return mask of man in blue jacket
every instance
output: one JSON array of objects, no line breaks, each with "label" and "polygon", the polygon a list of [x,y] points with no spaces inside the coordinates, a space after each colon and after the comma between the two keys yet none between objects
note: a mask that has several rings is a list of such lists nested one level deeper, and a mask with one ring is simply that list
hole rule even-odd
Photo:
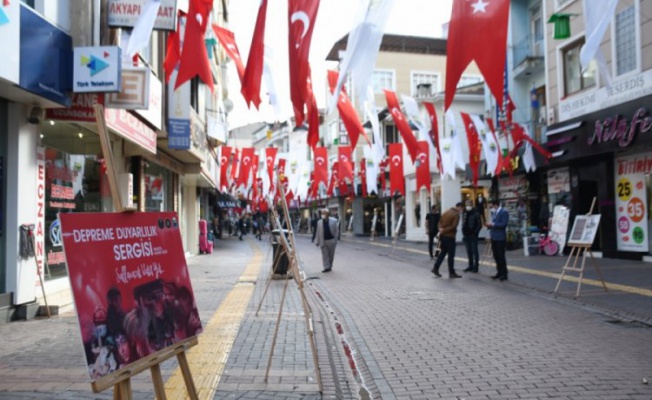
[{"label": "man in blue jacket", "polygon": [[508,272],[505,254],[506,248],[506,230],[509,220],[509,215],[507,211],[501,207],[499,200],[492,200],[490,203],[493,219],[485,225],[490,229],[490,236],[493,255],[496,265],[497,271],[496,275],[492,276],[492,279],[497,279],[501,281],[504,281],[508,279]]}]

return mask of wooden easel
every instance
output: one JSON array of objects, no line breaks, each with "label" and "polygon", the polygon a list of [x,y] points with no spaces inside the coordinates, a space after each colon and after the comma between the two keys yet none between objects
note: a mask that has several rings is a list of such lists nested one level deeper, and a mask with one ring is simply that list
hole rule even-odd
[{"label": "wooden easel", "polygon": [[[114,400],[132,400],[131,377],[147,369],[151,371],[155,392],[157,400],[165,400],[166,396],[160,367],[160,363],[176,355],[187,388],[189,399],[198,400],[197,391],[190,370],[185,351],[198,343],[197,337],[193,336],[141,359],[99,379],[91,382],[92,389],[96,394],[112,386],[114,387]],[[136,207],[128,207],[122,204],[117,180],[116,165],[114,159],[104,115],[104,106],[95,104],[94,109],[103,155],[105,160],[111,195],[114,207],[117,212],[131,212],[136,211]]]},{"label": "wooden easel", "polygon": [[[288,225],[289,237],[289,242],[284,233],[281,225],[279,217],[272,201],[268,197],[267,201],[272,214],[272,221],[279,230],[279,242],[283,248],[288,257],[289,264],[287,273],[291,272],[299,290],[301,302],[304,313],[305,322],[311,347],[316,377],[320,392],[323,392],[323,387],[319,365],[312,321],[312,311],[308,303],[304,290],[304,282],[305,278],[300,269],[299,260],[296,251],[296,245],[292,229],[291,224]],[[286,279],[281,299],[274,332],[264,380],[267,383],[279,330],[286,294],[290,279]],[[285,221],[290,221],[289,216],[289,211],[286,200],[284,195],[281,195],[281,202]],[[257,316],[270,283],[271,278],[268,283],[256,313]],[[277,171],[276,179],[279,185],[281,181]]]},{"label": "wooden easel", "polygon": [[392,243],[392,248],[390,254],[391,255],[393,255],[393,253],[397,244],[399,238],[399,234],[403,219],[403,215],[402,213],[399,217],[396,228],[395,227]]},{"label": "wooden easel", "polygon": [[[570,272],[578,272],[579,274],[577,287],[575,297],[579,297],[581,285],[582,282],[587,252],[590,256],[593,264],[600,279],[606,293],[608,290],[600,270],[593,256],[591,249],[592,244],[583,244],[573,243],[570,239],[568,244],[571,248],[571,252],[565,264],[562,268],[562,270],[555,288],[552,294],[556,294],[563,279],[567,271]],[[594,196],[590,210],[586,215],[591,216],[596,200]],[[580,255],[582,256],[582,262],[578,268],[577,265]],[[573,263],[571,267],[570,263],[573,258]]]}]

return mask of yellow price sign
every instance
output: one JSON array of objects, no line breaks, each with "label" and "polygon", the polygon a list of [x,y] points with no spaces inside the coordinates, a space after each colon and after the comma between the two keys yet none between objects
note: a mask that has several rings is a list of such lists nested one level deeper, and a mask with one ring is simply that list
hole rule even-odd
[{"label": "yellow price sign", "polygon": [[630,198],[632,194],[632,184],[631,182],[628,178],[624,177],[618,181],[617,186],[617,192],[618,196],[621,201],[628,201]]}]

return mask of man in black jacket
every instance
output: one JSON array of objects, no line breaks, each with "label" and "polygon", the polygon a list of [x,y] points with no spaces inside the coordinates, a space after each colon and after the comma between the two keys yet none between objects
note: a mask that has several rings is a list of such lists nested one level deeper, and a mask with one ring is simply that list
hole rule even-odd
[{"label": "man in black jacket", "polygon": [[426,215],[426,232],[428,236],[428,249],[431,261],[434,259],[433,248],[434,238],[438,235],[439,231],[438,227],[441,216],[437,205],[432,205],[431,212]]},{"label": "man in black jacket", "polygon": [[470,272],[477,273],[479,269],[478,235],[482,227],[481,217],[478,209],[474,208],[471,200],[466,200],[465,207],[462,217],[462,225],[463,241],[465,245],[468,259],[469,265],[463,272]]}]

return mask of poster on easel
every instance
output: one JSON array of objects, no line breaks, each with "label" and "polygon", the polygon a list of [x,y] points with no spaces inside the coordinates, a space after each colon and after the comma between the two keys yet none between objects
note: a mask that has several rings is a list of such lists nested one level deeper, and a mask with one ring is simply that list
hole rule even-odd
[{"label": "poster on easel", "polygon": [[63,243],[82,341],[87,368],[92,381],[129,369],[130,365],[176,343],[197,335],[203,331],[192,288],[180,235],[177,214],[172,212],[148,213],[59,213]]},{"label": "poster on easel", "polygon": [[648,153],[632,156],[620,157],[615,160],[616,217],[617,231],[617,247],[618,251],[641,252],[649,252],[648,209],[646,190],[646,176],[652,172],[652,154]]},{"label": "poster on easel", "polygon": [[558,254],[563,255],[561,249],[563,249],[566,243],[566,239],[568,227],[570,213],[570,209],[564,206],[560,205],[556,205],[553,210],[553,214],[552,218],[551,225],[548,235],[551,239],[558,244],[560,250]]},{"label": "poster on easel", "polygon": [[590,246],[592,245],[598,230],[601,215],[580,215],[576,216],[569,238],[568,243],[569,246]]}]

